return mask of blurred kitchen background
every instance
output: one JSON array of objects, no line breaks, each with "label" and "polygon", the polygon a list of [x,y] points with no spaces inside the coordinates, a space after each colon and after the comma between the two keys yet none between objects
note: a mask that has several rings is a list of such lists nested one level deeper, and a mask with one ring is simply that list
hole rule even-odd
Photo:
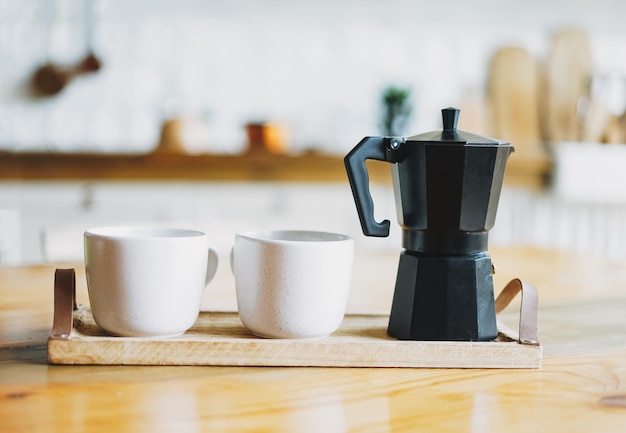
[{"label": "blurred kitchen background", "polygon": [[[441,128],[441,107],[461,107],[460,129],[509,141],[517,148],[510,160],[515,177],[506,181],[490,246],[527,245],[600,254],[616,261],[626,260],[626,121],[626,2],[615,0],[500,1],[340,0],[0,0],[0,171],[0,237],[0,265],[81,259],[83,229],[93,225],[141,222],[193,226],[208,231],[223,251],[229,250],[234,232],[250,228],[293,227],[340,231],[353,235],[363,250],[400,250],[398,226],[387,240],[363,237],[346,179],[329,177],[324,171],[306,180],[266,177],[190,179],[186,176],[90,176],[66,176],[40,164],[46,154],[100,154],[124,156],[162,155],[223,156],[226,166],[236,157],[256,161],[254,150],[294,158],[276,160],[295,171],[313,155],[325,155],[341,168],[341,158],[366,135],[411,135]],[[395,219],[390,183],[383,179],[372,186],[378,218]],[[39,168],[50,175],[34,176]]]}]

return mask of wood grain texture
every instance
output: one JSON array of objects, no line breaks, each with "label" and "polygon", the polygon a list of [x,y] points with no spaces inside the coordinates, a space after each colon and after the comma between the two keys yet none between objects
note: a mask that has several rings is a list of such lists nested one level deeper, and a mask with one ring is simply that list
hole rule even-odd
[{"label": "wood grain texture", "polygon": [[202,312],[193,327],[182,336],[164,339],[124,338],[107,336],[95,323],[89,309],[84,307],[74,313],[74,330],[69,338],[50,338],[48,345],[48,357],[51,362],[57,364],[150,365],[192,365],[357,367],[496,368],[538,368],[541,364],[542,346],[520,344],[503,335],[495,342],[433,342],[399,341],[388,336],[386,331],[388,320],[388,315],[346,315],[341,328],[329,337],[318,339],[265,339],[256,337],[244,328],[236,313]]},{"label": "wood grain texture", "polygon": [[[490,251],[498,270],[494,277],[497,290],[516,276],[535,283],[540,294],[539,335],[544,351],[542,369],[459,369],[275,367],[48,365],[46,341],[52,325],[52,284],[55,266],[0,267],[0,432],[86,432],[90,433],[129,432],[353,432],[520,433],[587,432],[623,433],[626,422],[626,408],[607,404],[626,394],[626,263],[607,263],[598,257],[527,248]],[[388,312],[397,264],[397,253],[361,256],[355,262],[357,276],[350,300],[351,312]],[[220,279],[206,301],[207,307],[230,304],[233,294]],[[87,303],[84,269],[77,267],[78,302]],[[514,302],[498,317],[513,328],[519,315]]]}]

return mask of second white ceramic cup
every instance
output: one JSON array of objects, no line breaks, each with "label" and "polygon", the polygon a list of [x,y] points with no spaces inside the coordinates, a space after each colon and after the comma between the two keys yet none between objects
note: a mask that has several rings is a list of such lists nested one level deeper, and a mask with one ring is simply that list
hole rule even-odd
[{"label": "second white ceramic cup", "polygon": [[198,317],[204,290],[215,274],[218,262],[217,252],[209,246],[208,236],[203,232],[176,228],[144,227],[102,227],[86,231],[84,235],[85,266],[90,304],[95,321],[104,330],[111,335],[133,337],[168,337],[182,334],[194,324]]},{"label": "second white ceramic cup", "polygon": [[236,285],[236,293],[239,316],[244,326],[257,336],[269,338],[318,338],[328,336],[337,330],[344,318],[351,284],[354,248],[354,240],[347,235],[313,231],[259,231],[236,234],[231,258]]}]

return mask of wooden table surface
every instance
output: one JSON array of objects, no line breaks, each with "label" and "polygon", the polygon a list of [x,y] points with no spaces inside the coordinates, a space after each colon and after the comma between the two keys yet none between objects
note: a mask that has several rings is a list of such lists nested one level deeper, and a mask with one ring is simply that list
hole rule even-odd
[{"label": "wooden table surface", "polygon": [[[531,249],[490,251],[498,270],[495,276],[496,293],[512,278],[520,277],[537,285],[540,298],[539,336],[545,352],[541,369],[517,370],[369,368],[183,367],[56,366],[47,364],[46,342],[52,323],[52,285],[55,266],[0,267],[0,432],[138,432],[142,431],[211,432],[379,432],[425,431],[448,432],[626,432],[626,264],[610,264],[597,259]],[[389,312],[397,263],[396,253],[357,255],[350,312]],[[224,270],[206,292],[203,306],[207,309],[233,309],[236,303],[230,274]],[[87,302],[84,268],[77,263],[79,302]],[[502,318],[513,327],[517,317],[512,305]]]}]

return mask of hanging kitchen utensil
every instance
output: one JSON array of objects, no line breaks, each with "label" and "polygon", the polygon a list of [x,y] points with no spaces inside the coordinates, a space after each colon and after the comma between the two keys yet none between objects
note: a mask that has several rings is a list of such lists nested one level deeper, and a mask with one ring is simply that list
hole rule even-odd
[{"label": "hanging kitchen utensil", "polygon": [[[32,88],[35,95],[45,97],[53,96],[59,93],[76,77],[83,74],[97,72],[101,67],[101,60],[94,54],[93,45],[93,39],[95,15],[94,0],[89,0],[84,3],[85,21],[85,32],[86,54],[84,58],[75,65],[65,66],[57,65],[50,61],[38,68],[35,72],[32,78]],[[52,13],[50,17],[52,20]]]}]

